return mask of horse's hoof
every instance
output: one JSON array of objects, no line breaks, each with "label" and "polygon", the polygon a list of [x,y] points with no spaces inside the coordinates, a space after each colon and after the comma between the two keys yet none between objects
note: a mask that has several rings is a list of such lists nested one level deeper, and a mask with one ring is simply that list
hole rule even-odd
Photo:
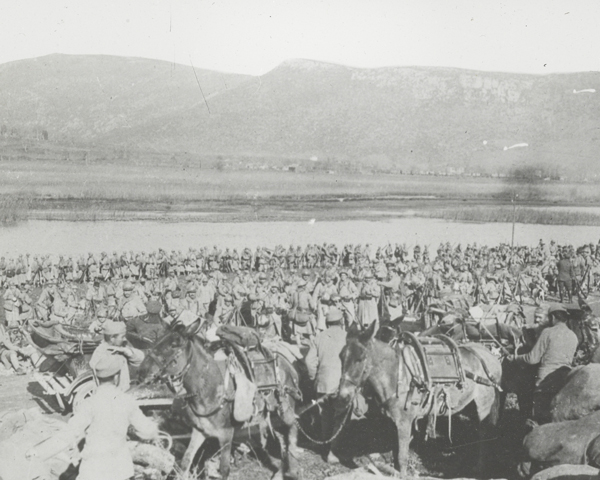
[{"label": "horse's hoof", "polygon": [[531,469],[531,462],[522,462],[518,465],[517,470],[517,472],[520,478],[528,478],[530,477]]},{"label": "horse's hoof", "polygon": [[327,456],[326,458],[326,462],[331,465],[337,465],[341,463],[340,459],[334,454],[330,451]]},{"label": "horse's hoof", "polygon": [[284,480],[283,472],[281,469],[274,473],[274,474],[271,478],[271,480]]}]

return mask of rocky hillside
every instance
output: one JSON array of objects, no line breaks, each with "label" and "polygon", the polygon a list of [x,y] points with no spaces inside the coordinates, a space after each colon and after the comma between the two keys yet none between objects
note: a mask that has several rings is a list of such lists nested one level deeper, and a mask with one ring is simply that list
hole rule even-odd
[{"label": "rocky hillside", "polygon": [[306,60],[292,60],[259,77],[219,73],[158,61],[119,57],[55,55],[0,65],[0,121],[9,128],[44,128],[52,138],[69,138],[114,147],[155,151],[272,159],[317,159],[370,165],[382,169],[438,170],[452,168],[470,171],[505,171],[516,165],[546,166],[548,170],[600,172],[596,157],[600,140],[600,73],[533,75],[481,72],[446,68],[402,67],[360,69]]}]

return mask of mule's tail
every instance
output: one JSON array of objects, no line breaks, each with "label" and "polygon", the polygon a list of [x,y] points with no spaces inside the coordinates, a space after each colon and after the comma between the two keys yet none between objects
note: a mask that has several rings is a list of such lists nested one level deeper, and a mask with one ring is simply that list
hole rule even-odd
[{"label": "mule's tail", "polygon": [[487,418],[488,423],[493,426],[497,426],[500,420],[501,413],[502,409],[502,392],[495,388],[494,389],[494,400],[490,408],[490,411]]}]

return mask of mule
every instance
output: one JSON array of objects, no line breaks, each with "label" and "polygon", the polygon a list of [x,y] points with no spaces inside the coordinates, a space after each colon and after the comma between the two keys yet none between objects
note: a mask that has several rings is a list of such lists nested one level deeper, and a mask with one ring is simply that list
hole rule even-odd
[{"label": "mule", "polygon": [[[413,428],[417,419],[433,414],[442,415],[459,412],[474,402],[481,427],[486,424],[495,426],[498,420],[500,400],[497,385],[501,382],[501,364],[485,347],[475,344],[462,345],[458,348],[465,373],[470,372],[462,386],[448,385],[443,390],[446,400],[445,406],[451,406],[443,411],[443,406],[434,402],[433,406],[422,401],[427,395],[415,402],[413,386],[415,380],[402,352],[381,341],[374,338],[375,328],[374,324],[362,333],[349,335],[346,346],[342,352],[342,375],[338,397],[343,402],[351,402],[360,389],[367,386],[374,392],[376,399],[397,429],[397,447],[394,453],[395,467],[400,470],[402,477],[406,476],[410,443],[413,436]],[[334,454],[330,454],[329,460],[335,463],[338,459]],[[335,440],[331,451],[340,451]],[[344,419],[339,417],[336,421],[336,430]],[[468,377],[479,379],[479,383]],[[440,411],[431,411],[434,407]],[[488,379],[487,383],[480,379]]]},{"label": "mule", "polygon": [[197,335],[198,322],[187,328],[176,326],[168,330],[164,337],[157,342],[140,367],[138,378],[142,386],[158,381],[166,382],[178,395],[185,392],[182,396],[185,402],[184,410],[192,427],[191,440],[181,462],[181,469],[185,472],[189,471],[198,450],[208,437],[218,440],[220,448],[220,473],[223,479],[227,478],[230,472],[231,447],[234,434],[242,428],[259,427],[261,432],[268,432],[272,426],[283,436],[282,449],[282,466],[278,473],[289,478],[297,478],[296,450],[297,432],[295,410],[296,402],[300,397],[298,388],[299,380],[295,369],[284,357],[279,356],[276,363],[278,384],[272,394],[276,404],[272,410],[265,407],[262,411],[256,412],[248,422],[242,423],[235,421],[233,413],[233,402],[235,390],[229,371],[215,359]]}]

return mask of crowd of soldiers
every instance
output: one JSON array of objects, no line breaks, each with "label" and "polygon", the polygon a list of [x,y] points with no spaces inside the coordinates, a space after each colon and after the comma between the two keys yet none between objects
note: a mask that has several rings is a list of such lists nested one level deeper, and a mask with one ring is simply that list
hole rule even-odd
[{"label": "crowd of soldiers", "polygon": [[[251,249],[247,248],[238,253],[236,249],[202,248],[182,251],[130,252],[81,256],[24,255],[0,259],[0,281],[7,329],[32,321],[46,326],[70,324],[78,317],[88,318],[90,333],[100,333],[106,320],[124,321],[129,332],[152,339],[161,331],[161,327],[175,320],[186,322],[210,319],[214,325],[230,322],[233,312],[246,305],[254,325],[265,335],[283,337],[297,343],[307,342],[325,327],[329,309],[342,311],[344,327],[354,323],[363,329],[378,318],[382,301],[397,312],[417,315],[430,300],[454,292],[470,297],[473,303],[500,303],[527,298],[539,299],[551,291],[568,303],[574,296],[586,295],[597,286],[600,278],[600,245],[587,244],[577,247],[541,241],[533,247],[512,247],[506,243],[495,246],[441,244],[433,255],[427,247],[388,244],[375,249],[370,245],[346,245],[340,249],[332,244]],[[5,329],[1,334],[0,359],[7,368],[17,368],[20,349],[12,348]]]}]

